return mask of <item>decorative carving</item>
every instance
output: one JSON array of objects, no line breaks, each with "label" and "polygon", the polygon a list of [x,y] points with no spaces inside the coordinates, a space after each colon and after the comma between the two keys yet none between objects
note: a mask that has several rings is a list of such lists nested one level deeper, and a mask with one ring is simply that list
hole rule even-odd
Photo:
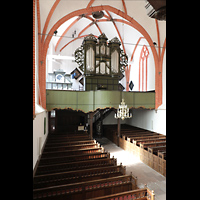
[{"label": "decorative carving", "polygon": [[92,34],[87,35],[89,36],[84,37],[84,41],[93,41],[97,42],[97,41],[96,37]]},{"label": "decorative carving", "polygon": [[74,69],[71,73],[74,78],[77,79],[83,74],[76,68],[77,69]]},{"label": "decorative carving", "polygon": [[117,37],[115,37],[108,42],[110,43],[116,43],[121,45],[121,43]]},{"label": "decorative carving", "polygon": [[84,51],[82,46],[78,48],[77,48],[75,52],[75,60],[78,64],[80,69],[83,71],[84,71]]},{"label": "decorative carving", "polygon": [[[103,80],[102,85],[109,85],[108,89],[120,90],[124,90],[124,87],[120,84],[118,88],[119,76],[121,80],[124,75],[125,68],[128,64],[128,57],[124,51],[120,49],[121,41],[116,37],[107,42],[108,39],[104,32],[98,37],[98,39],[92,34],[87,35],[84,39],[81,47],[76,49],[75,54],[75,60],[78,64],[80,69],[84,72],[85,78],[85,90],[94,90],[98,87],[97,81],[90,86],[91,82],[89,79],[94,78]],[[109,80],[112,76],[113,81]]]}]

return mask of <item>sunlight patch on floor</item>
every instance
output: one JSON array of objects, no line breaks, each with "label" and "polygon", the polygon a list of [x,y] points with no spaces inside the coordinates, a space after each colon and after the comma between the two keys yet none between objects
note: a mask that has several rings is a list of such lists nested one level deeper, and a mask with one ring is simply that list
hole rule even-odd
[{"label": "sunlight patch on floor", "polygon": [[115,156],[113,157],[117,158],[117,164],[123,163],[121,164],[125,165],[129,165],[136,164],[142,162],[138,159],[140,158],[135,157],[134,155],[124,151],[125,150],[118,150],[118,151],[110,153],[110,154],[111,157]]}]

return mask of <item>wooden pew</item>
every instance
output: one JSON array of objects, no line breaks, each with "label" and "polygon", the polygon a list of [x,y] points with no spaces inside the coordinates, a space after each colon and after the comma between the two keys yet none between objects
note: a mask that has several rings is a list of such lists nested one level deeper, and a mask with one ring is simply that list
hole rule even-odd
[{"label": "wooden pew", "polygon": [[125,139],[126,141],[129,137],[130,138],[132,142],[133,138],[137,138],[135,139],[139,138],[143,138],[154,137],[159,137],[160,134],[156,133],[149,133],[145,134],[134,134],[136,135],[132,134],[125,135]]},{"label": "wooden pew", "polygon": [[166,160],[166,151],[158,151],[158,157]]},{"label": "wooden pew", "polygon": [[93,180],[97,180],[105,178],[113,177],[118,176],[125,175],[126,171],[126,167],[124,167],[121,165],[118,166],[112,166],[106,167],[92,168],[80,170],[70,171],[65,171],[67,172],[48,174],[42,175],[38,175],[34,177],[33,186],[34,189],[47,187],[66,184],[72,183],[89,181]]},{"label": "wooden pew", "polygon": [[142,136],[147,136],[160,135],[158,133],[154,133],[148,132],[144,133],[146,132],[134,133],[127,133],[121,132],[121,135],[125,135],[125,137],[132,137],[136,136],[134,137],[139,136],[137,137]]},{"label": "wooden pew", "polygon": [[93,159],[82,161],[70,162],[58,164],[46,165],[42,166],[38,166],[38,168],[36,172],[36,176],[37,175],[52,173],[56,173],[73,170],[77,170],[90,168],[94,168],[102,166],[102,167],[107,166],[113,166],[117,164],[117,160],[113,157],[113,158]]},{"label": "wooden pew", "polygon": [[88,137],[89,135],[90,134],[86,133],[81,134],[83,133],[79,134],[73,133],[69,134],[71,133],[65,133],[67,134],[59,135],[55,134],[55,135],[50,134],[49,137],[49,139],[62,138],[78,138],[81,137],[79,138],[84,137]]},{"label": "wooden pew", "polygon": [[127,137],[127,141],[128,139],[129,138],[130,138],[130,140],[133,144],[133,141],[139,139],[137,140],[142,139],[154,139],[163,138],[167,137],[160,134],[158,135],[154,135],[150,136],[152,135],[148,136],[138,136],[132,137]]},{"label": "wooden pew", "polygon": [[89,153],[84,155],[74,155],[66,156],[51,158],[41,158],[39,164],[40,166],[45,165],[56,164],[69,162],[73,162],[87,160],[93,159],[110,158],[110,153],[105,152],[101,153],[103,152],[97,152],[93,153]]},{"label": "wooden pew", "polygon": [[155,195],[153,190],[151,191],[150,189],[146,188],[142,189],[139,189],[123,192],[110,195],[105,195],[107,196],[100,197],[89,199],[86,200],[126,200],[124,199],[128,200],[130,199],[145,200],[155,200]]},{"label": "wooden pew", "polygon": [[50,134],[48,135],[48,139],[49,141],[56,140],[81,140],[85,138],[88,138],[89,140],[89,135],[88,133],[82,134],[73,134],[75,133],[71,134],[59,135],[54,135]]},{"label": "wooden pew", "polygon": [[43,199],[54,200],[61,200],[68,199],[66,200],[84,199],[93,198],[101,196],[113,194],[126,191],[137,189],[137,179],[132,176],[128,175],[122,175],[124,176],[120,176],[102,179],[98,180],[94,180],[85,182],[74,183],[70,184],[56,186],[43,188],[39,189],[34,189],[33,192],[33,199],[40,199],[45,200]]},{"label": "wooden pew", "polygon": [[82,149],[93,148],[98,147],[101,145],[97,143],[89,143],[91,144],[86,144],[70,145],[57,146],[51,147],[45,147],[43,152],[51,152],[62,151],[69,150]]},{"label": "wooden pew", "polygon": [[[54,133],[50,133],[49,136],[56,137],[57,136],[61,137],[59,136],[63,136],[78,135],[85,135],[88,133],[85,131],[80,130],[82,131],[80,131],[76,130],[78,131],[74,130],[71,130],[73,131],[67,130],[69,131],[55,131]],[[78,127],[77,128],[78,130]]]},{"label": "wooden pew", "polygon": [[152,153],[153,154],[157,155],[157,152],[162,150],[166,151],[166,145],[164,146],[160,146],[152,147],[148,147],[148,152]]},{"label": "wooden pew", "polygon": [[[48,136],[36,173],[33,180],[33,199],[48,200],[66,200],[85,199],[101,197],[109,195],[117,195],[127,191],[130,192],[131,197],[136,197],[141,200],[151,196],[150,195],[146,188],[143,192],[136,191],[137,187],[137,178],[131,175],[126,175],[126,168],[122,164],[118,167],[116,159],[110,157],[110,153],[104,152],[104,148],[99,145],[95,140],[90,140],[87,134],[75,134],[72,132],[68,134],[65,132],[60,132]],[[137,137],[140,134],[134,133]],[[154,200],[152,196],[150,200]],[[137,132],[142,132],[142,128],[141,130]]]},{"label": "wooden pew", "polygon": [[127,135],[131,134],[129,135],[134,134],[146,134],[153,133],[147,130],[139,130],[135,131],[131,130],[121,130],[121,134]]},{"label": "wooden pew", "polygon": [[61,137],[57,138],[48,138],[47,142],[50,143],[57,143],[55,142],[59,143],[57,142],[70,141],[68,142],[72,141],[87,140],[91,139],[88,137],[90,136],[81,136],[79,137],[71,137],[59,138]]},{"label": "wooden pew", "polygon": [[146,138],[148,139],[134,139],[133,142],[134,145],[140,146],[140,144],[149,143],[159,142],[163,142],[166,141],[166,137],[163,138],[151,139]]},{"label": "wooden pew", "polygon": [[141,144],[140,142],[140,147],[144,149],[147,149],[149,147],[153,147],[166,146],[166,141],[162,142],[158,142],[150,143],[145,143]]},{"label": "wooden pew", "polygon": [[60,151],[52,152],[43,152],[42,157],[41,155],[41,159],[46,158],[58,157],[65,156],[78,155],[82,155],[91,153],[100,152],[104,152],[104,148],[102,147],[96,147],[94,148],[79,149],[71,150]]},{"label": "wooden pew", "polygon": [[71,142],[67,141],[69,142],[63,141],[61,142],[49,143],[50,144],[46,143],[45,148],[50,147],[66,146],[71,145],[87,144],[92,144],[96,143],[96,140],[80,140],[78,141],[69,141]]}]

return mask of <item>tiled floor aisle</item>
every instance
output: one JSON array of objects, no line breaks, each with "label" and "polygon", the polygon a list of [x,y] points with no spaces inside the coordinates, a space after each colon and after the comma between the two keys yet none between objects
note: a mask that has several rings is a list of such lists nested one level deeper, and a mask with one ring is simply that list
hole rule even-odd
[{"label": "tiled floor aisle", "polygon": [[94,138],[106,149],[104,150],[110,152],[110,157],[114,157],[117,158],[117,164],[123,163],[121,164],[126,167],[126,174],[128,174],[129,175],[132,171],[132,174],[138,178],[138,186],[139,188],[143,188],[145,183],[151,190],[154,190],[155,196],[155,200],[166,200],[166,177],[163,176],[142,162],[132,154],[129,153],[116,145],[106,138],[102,137],[103,138]]}]

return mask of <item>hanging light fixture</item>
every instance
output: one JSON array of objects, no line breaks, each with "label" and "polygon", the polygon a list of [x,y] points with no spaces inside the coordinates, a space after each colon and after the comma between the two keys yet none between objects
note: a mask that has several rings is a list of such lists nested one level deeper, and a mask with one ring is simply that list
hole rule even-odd
[{"label": "hanging light fixture", "polygon": [[123,120],[126,118],[131,118],[132,116],[131,112],[130,114],[129,111],[129,107],[128,109],[126,104],[125,106],[125,102],[123,98],[120,106],[119,104],[119,109],[118,107],[117,112],[114,117],[117,119],[120,118]]}]

